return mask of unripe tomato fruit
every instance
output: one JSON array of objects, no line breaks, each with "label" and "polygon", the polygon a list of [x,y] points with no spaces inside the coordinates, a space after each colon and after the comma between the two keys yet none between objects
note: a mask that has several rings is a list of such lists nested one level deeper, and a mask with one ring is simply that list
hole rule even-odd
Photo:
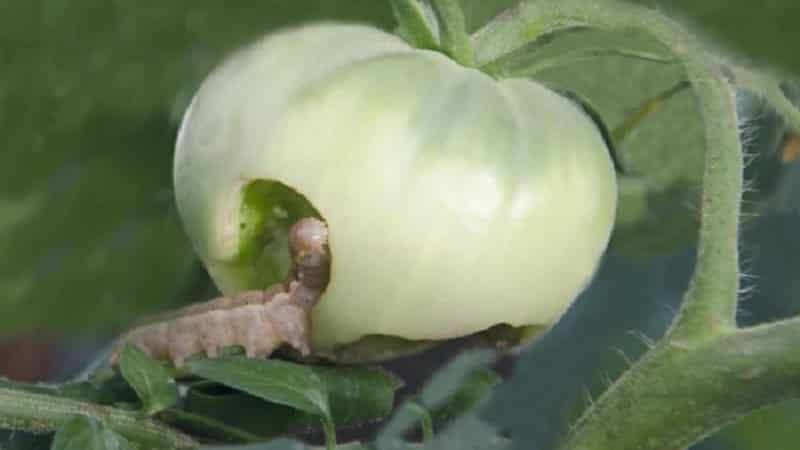
[{"label": "unripe tomato fruit", "polygon": [[219,288],[226,294],[265,286],[285,277],[284,235],[291,221],[308,214],[320,215],[329,225],[333,275],[313,314],[313,349],[323,353],[373,334],[413,340],[438,340],[466,335],[503,323],[515,326],[552,324],[587,285],[607,244],[616,208],[616,178],[609,152],[596,125],[577,104],[528,79],[496,80],[477,70],[463,67],[437,52],[414,49],[397,37],[363,25],[315,24],[274,34],[233,55],[205,81],[186,113],[178,139],[174,173],[178,207],[192,242]]}]

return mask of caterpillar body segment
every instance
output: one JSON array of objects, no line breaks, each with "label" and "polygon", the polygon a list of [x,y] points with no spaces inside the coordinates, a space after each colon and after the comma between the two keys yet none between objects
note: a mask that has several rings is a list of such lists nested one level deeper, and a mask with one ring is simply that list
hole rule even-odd
[{"label": "caterpillar body segment", "polygon": [[327,243],[328,237],[327,226],[316,218],[303,218],[294,224],[289,231],[289,245],[292,258],[292,267],[286,281],[262,290],[246,291],[231,297],[221,297],[183,308],[166,319],[132,329],[119,340],[110,362],[116,366],[122,348],[129,343],[138,347],[154,359],[169,360],[177,367],[181,367],[189,356],[202,352],[212,358],[217,356],[222,348],[237,345],[245,349],[247,357],[256,358],[269,357],[280,345],[289,345],[305,357],[310,354],[310,311],[319,299],[328,283],[330,271],[330,257]]}]

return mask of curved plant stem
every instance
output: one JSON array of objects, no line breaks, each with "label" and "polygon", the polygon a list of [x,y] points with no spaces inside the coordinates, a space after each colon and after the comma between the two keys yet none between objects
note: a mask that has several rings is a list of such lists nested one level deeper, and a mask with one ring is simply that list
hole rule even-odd
[{"label": "curved plant stem", "polygon": [[465,66],[471,67],[475,65],[475,59],[471,41],[466,28],[466,20],[459,0],[431,0],[431,3],[438,18],[439,22],[441,49],[456,61]]},{"label": "curved plant stem", "polygon": [[436,31],[435,23],[431,23],[433,18],[427,14],[428,10],[426,5],[420,0],[390,0],[394,15],[399,25],[401,35],[407,39],[411,45],[417,48],[430,49],[438,49],[439,46]]},{"label": "curved plant stem", "polygon": [[585,27],[617,31],[638,30],[647,32],[667,46],[683,64],[699,105],[705,126],[705,163],[701,222],[696,269],[681,309],[666,336],[602,395],[577,422],[562,445],[563,449],[672,450],[686,446],[752,410],[800,393],[789,380],[800,376],[800,358],[788,356],[791,347],[800,342],[800,321],[792,321],[746,330],[737,330],[735,320],[738,292],[738,227],[742,185],[742,157],[733,90],[715,59],[678,25],[655,11],[624,2],[584,1],[568,0],[556,2],[527,0],[496,18],[474,36],[478,65],[490,66],[493,61],[545,36],[574,27]]},{"label": "curved plant stem", "polygon": [[0,386],[0,428],[23,430],[35,433],[53,432],[75,415],[83,415],[92,417],[107,424],[112,429],[144,448],[151,449],[184,449],[195,448],[197,444],[192,438],[162,424],[142,416],[137,412],[118,409],[42,393],[30,392],[20,388]]}]

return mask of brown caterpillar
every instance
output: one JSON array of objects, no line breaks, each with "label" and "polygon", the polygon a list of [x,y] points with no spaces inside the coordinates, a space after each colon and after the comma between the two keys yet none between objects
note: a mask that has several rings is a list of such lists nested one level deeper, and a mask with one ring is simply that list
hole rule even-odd
[{"label": "brown caterpillar", "polygon": [[231,297],[222,297],[184,308],[165,320],[135,328],[127,333],[119,340],[110,362],[115,365],[118,361],[119,353],[126,343],[134,344],[154,359],[171,360],[176,367],[181,367],[187,357],[202,352],[213,359],[221,348],[236,345],[243,346],[248,357],[266,357],[283,344],[287,344],[305,356],[309,354],[310,310],[315,305],[328,283],[330,271],[330,261],[327,226],[320,220],[313,218],[304,218],[294,223],[289,232],[289,245],[292,258],[292,267],[286,281],[272,286],[262,291],[247,291]]}]

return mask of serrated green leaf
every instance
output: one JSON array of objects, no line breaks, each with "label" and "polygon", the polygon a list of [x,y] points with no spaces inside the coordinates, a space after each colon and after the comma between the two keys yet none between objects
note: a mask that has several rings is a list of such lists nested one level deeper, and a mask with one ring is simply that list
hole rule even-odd
[{"label": "serrated green leaf", "polygon": [[147,415],[152,415],[171,407],[178,403],[178,391],[177,386],[165,367],[148,356],[138,347],[129,344],[124,347],[120,355],[119,367],[123,377],[136,392],[142,403],[142,412]]},{"label": "serrated green leaf", "polygon": [[187,367],[190,373],[219,383],[268,401],[288,406],[310,414],[329,419],[331,418],[327,387],[320,376],[308,366],[274,359],[265,360],[253,359],[237,356],[212,359],[200,359],[187,361]]},{"label": "serrated green leaf", "polygon": [[130,443],[123,437],[107,427],[93,418],[86,416],[77,416],[62,425],[56,433],[52,443],[51,450],[132,450]]}]

